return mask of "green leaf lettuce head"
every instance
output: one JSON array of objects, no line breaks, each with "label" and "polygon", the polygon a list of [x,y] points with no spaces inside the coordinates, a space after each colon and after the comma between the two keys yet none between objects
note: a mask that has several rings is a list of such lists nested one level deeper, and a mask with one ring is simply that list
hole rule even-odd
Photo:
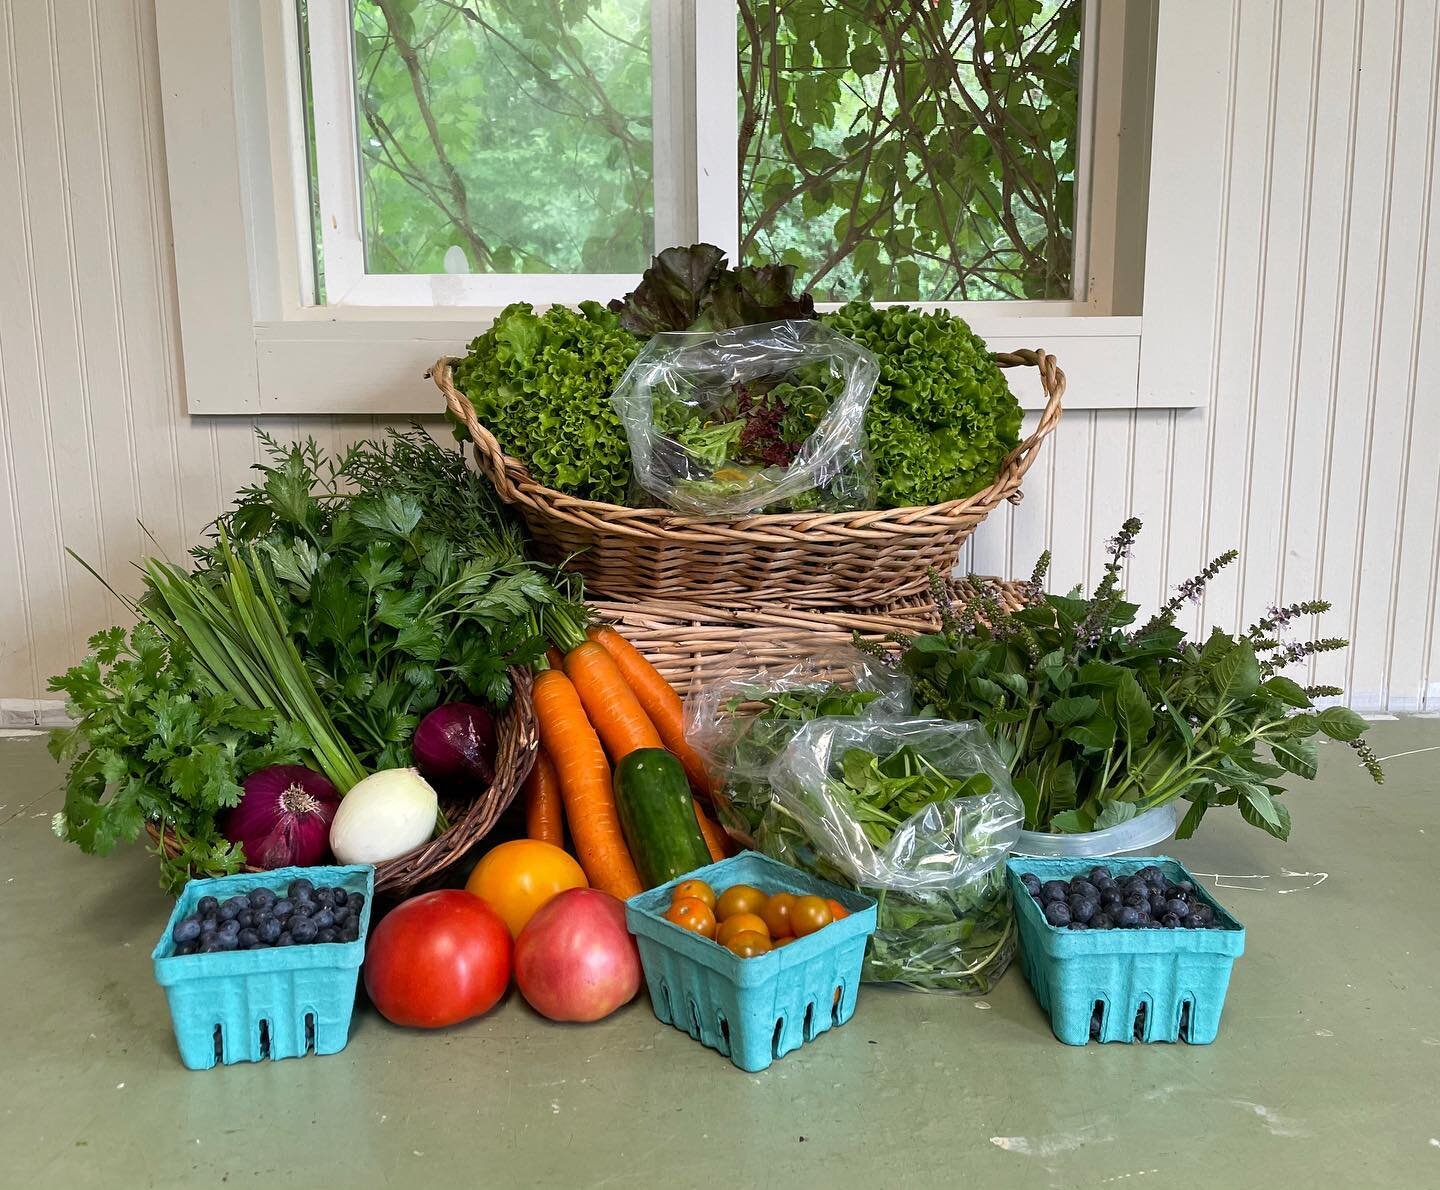
[{"label": "green leaf lettuce head", "polygon": [[623,503],[631,479],[628,441],[609,396],[641,347],[639,340],[621,328],[619,319],[596,302],[582,302],[578,310],[556,305],[538,315],[528,302],[509,305],[489,329],[473,340],[454,372],[455,385],[470,398],[480,421],[493,433],[506,453],[520,460],[537,482],[575,496],[606,502]]},{"label": "green leaf lettuce head", "polygon": [[867,410],[866,427],[878,482],[880,507],[907,507],[967,498],[992,483],[1005,457],[1018,445],[1023,412],[987,347],[964,320],[944,312],[926,313],[900,305],[880,309],[864,301],[852,301],[837,311],[821,316],[821,321],[870,350],[880,365],[880,375]]}]

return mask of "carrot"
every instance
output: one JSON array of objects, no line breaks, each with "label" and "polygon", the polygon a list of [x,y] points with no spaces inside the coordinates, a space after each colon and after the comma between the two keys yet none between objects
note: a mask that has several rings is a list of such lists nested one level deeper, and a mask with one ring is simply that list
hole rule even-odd
[{"label": "carrot", "polygon": [[612,760],[616,762],[639,748],[663,748],[662,739],[608,652],[599,643],[584,641],[565,656],[565,672],[574,684],[587,716],[597,732]]},{"label": "carrot", "polygon": [[591,885],[624,900],[643,888],[623,837],[611,785],[610,772],[600,740],[587,718],[574,684],[560,670],[546,670],[537,675],[533,689],[533,702],[540,730],[541,743],[553,762],[576,855]]},{"label": "carrot", "polygon": [[547,752],[541,747],[524,787],[525,809],[528,838],[563,847],[563,811],[559,784],[554,765]]},{"label": "carrot", "polygon": [[678,694],[648,660],[627,640],[611,627],[590,628],[586,636],[602,646],[614,661],[660,735],[665,747],[680,759],[693,791],[708,801],[713,801],[713,786],[704,762],[685,738],[683,704]]},{"label": "carrot", "polygon": [[713,862],[717,862],[732,853],[728,845],[728,837],[715,822],[708,817],[698,801],[692,799],[696,817],[707,848]]}]

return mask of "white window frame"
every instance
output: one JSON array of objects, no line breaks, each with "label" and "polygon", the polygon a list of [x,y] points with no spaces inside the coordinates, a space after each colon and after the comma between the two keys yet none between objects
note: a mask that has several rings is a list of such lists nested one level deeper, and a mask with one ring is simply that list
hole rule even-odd
[{"label": "white window frame", "polygon": [[[322,227],[348,233],[337,259],[326,235],[327,290],[333,276],[342,283],[321,308],[307,292],[309,217],[303,195],[303,119],[297,103],[299,63],[291,0],[155,0],[188,410],[197,414],[434,414],[439,397],[420,375],[438,356],[459,353],[508,300],[551,302],[606,297],[634,286],[632,276],[487,278],[487,305],[373,305],[386,298],[356,264],[358,197],[346,203],[342,186],[322,195]],[[1059,358],[1069,377],[1069,409],[1187,408],[1202,405],[1210,380],[1228,107],[1232,0],[1089,0],[1085,39],[1106,60],[1148,61],[1154,36],[1153,107],[1148,78],[1105,79],[1086,90],[1081,120],[1095,149],[1076,182],[1090,193],[1077,227],[1077,272],[1084,281],[1083,299],[1061,302],[928,303],[961,312],[994,350],[1044,346]],[[654,0],[653,39],[702,48],[693,60],[671,52],[653,83],[674,118],[656,127],[656,152],[680,168],[657,169],[657,243],[710,239],[734,255],[738,235],[734,7],[725,0]],[[1149,194],[1126,185],[1119,157],[1148,119]],[[349,94],[336,78],[316,79],[317,116],[355,128],[353,105],[319,103],[323,80],[330,96]],[[1144,217],[1143,267],[1116,231]],[[426,300],[446,278],[393,278]],[[1028,409],[1044,397],[1036,383],[1016,393]],[[347,0],[310,0],[335,15]]]}]

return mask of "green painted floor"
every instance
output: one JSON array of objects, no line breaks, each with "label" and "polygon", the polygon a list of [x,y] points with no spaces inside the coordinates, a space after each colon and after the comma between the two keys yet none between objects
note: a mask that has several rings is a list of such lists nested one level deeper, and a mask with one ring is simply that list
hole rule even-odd
[{"label": "green painted floor", "polygon": [[1391,775],[1383,789],[1368,785],[1339,744],[1328,747],[1321,781],[1293,794],[1295,838],[1284,846],[1217,812],[1198,841],[1171,848],[1207,881],[1249,928],[1248,953],[1237,963],[1217,1044],[1068,1048],[1056,1043],[1016,967],[984,1001],[864,988],[853,1022],[753,1076],[654,1019],[644,998],[600,1025],[556,1027],[535,1017],[515,995],[489,1017],[436,1035],[392,1029],[367,1008],[358,1012],[348,1048],[340,1055],[189,1073],[180,1065],[147,956],[169,911],[142,849],[94,860],[50,836],[59,776],[38,738],[0,738],[0,998],[7,1024],[0,1051],[0,1187],[284,1186],[659,1187],[822,1185],[828,1187],[1245,1187],[1274,1184],[1374,1187],[1440,1186],[1440,950],[1433,909],[1440,720],[1379,722],[1371,736]]}]

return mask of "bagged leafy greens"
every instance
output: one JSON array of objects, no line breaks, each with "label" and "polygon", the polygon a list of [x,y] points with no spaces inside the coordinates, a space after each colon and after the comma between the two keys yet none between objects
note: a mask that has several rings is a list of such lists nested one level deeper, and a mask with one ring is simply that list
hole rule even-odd
[{"label": "bagged leafy greens", "polygon": [[977,722],[871,717],[818,718],[800,727],[771,769],[772,793],[757,836],[760,849],[783,862],[866,892],[878,901],[878,919],[861,978],[877,982],[899,982],[921,990],[984,993],[992,987],[1013,956],[1016,938],[1003,861],[1016,842],[1023,818],[1022,804],[985,729]]},{"label": "bagged leafy greens", "polygon": [[736,838],[752,844],[770,799],[770,769],[800,728],[817,717],[907,713],[911,706],[910,681],[901,673],[848,646],[837,646],[777,663],[767,661],[749,647],[741,644],[721,662],[714,677],[688,696],[685,706],[685,737],[705,760],[717,782],[716,809],[723,827]]},{"label": "bagged leafy greens", "polygon": [[635,495],[691,514],[736,516],[762,511],[810,510],[839,511],[871,507],[876,486],[866,446],[865,413],[879,368],[867,350],[814,320],[795,320],[709,331],[655,334],[619,381],[612,400],[629,442]]}]

